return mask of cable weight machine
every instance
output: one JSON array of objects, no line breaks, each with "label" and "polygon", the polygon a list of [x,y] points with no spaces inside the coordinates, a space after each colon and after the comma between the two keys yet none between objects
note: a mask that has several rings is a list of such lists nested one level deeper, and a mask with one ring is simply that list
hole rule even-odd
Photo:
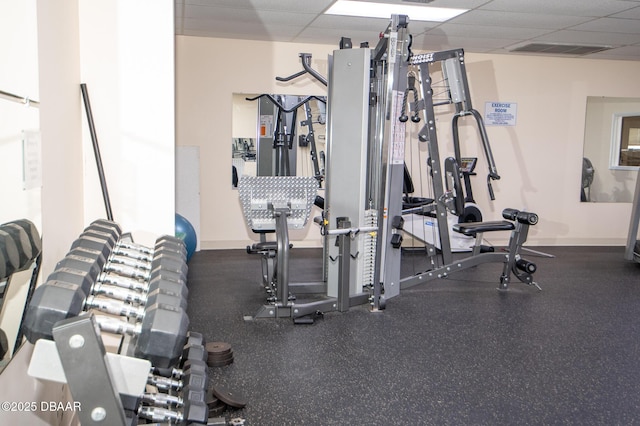
[{"label": "cable weight machine", "polygon": [[[329,61],[327,117],[326,185],[323,214],[319,222],[324,236],[323,271],[322,290],[329,303],[321,305],[328,310],[343,310],[356,304],[369,303],[373,311],[384,310],[387,300],[398,295],[401,290],[484,263],[498,263],[503,265],[499,289],[507,291],[512,275],[527,285],[538,286],[532,279],[537,266],[521,257],[520,251],[527,238],[529,227],[538,224],[537,214],[505,208],[502,221],[459,223],[452,227],[454,231],[475,239],[476,243],[470,257],[454,261],[450,242],[447,215],[461,216],[465,211],[464,175],[460,167],[462,161],[457,133],[459,118],[472,115],[477,123],[489,169],[487,179],[492,197],[491,181],[499,179],[481,116],[471,106],[462,49],[415,55],[411,51],[411,36],[408,29],[409,18],[394,14],[375,48],[351,48],[350,42],[334,52]],[[417,136],[420,142],[427,144],[433,191],[433,203],[419,207],[422,212],[433,216],[438,224],[440,248],[429,247],[427,253],[431,259],[432,269],[402,279],[400,269],[404,223],[402,207],[408,115],[407,102],[409,93],[414,97],[410,105],[411,123],[424,122]],[[455,104],[456,112],[453,120],[455,156],[442,160],[439,151],[434,106]],[[293,196],[278,200],[253,200],[249,194],[244,204],[251,209],[261,207],[281,231],[291,226],[286,219],[297,202]],[[276,282],[277,301],[263,307],[263,316],[299,316],[306,310]],[[443,103],[434,101],[430,64],[445,62],[450,98]],[[497,231],[511,232],[506,252],[482,253],[479,248],[483,233]],[[288,245],[280,244],[276,277],[282,277],[281,267],[287,267]],[[288,285],[287,290],[301,287]],[[249,188],[248,193],[260,193]],[[345,237],[350,242],[345,249]]]}]

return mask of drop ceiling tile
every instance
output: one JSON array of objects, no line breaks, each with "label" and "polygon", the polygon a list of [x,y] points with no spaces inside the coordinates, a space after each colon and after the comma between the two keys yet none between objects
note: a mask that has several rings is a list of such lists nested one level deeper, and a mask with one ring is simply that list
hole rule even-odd
[{"label": "drop ceiling tile", "polygon": [[637,20],[640,19],[640,6],[638,6],[620,13],[611,15],[608,17],[613,18],[635,19]]},{"label": "drop ceiling tile", "polygon": [[440,33],[428,33],[414,38],[412,48],[416,52],[428,52],[453,49],[462,48],[466,51],[483,52],[504,47],[506,42],[503,40],[492,38],[479,38],[453,37]]},{"label": "drop ceiling tile", "polygon": [[[496,26],[466,25],[456,24],[442,24],[436,28],[441,30],[449,36],[455,36],[473,38],[501,38],[514,40],[527,39],[540,36],[549,32],[550,30],[526,28],[511,28]],[[430,30],[425,33],[429,34]]]},{"label": "drop ceiling tile", "polygon": [[619,0],[515,0],[493,0],[482,6],[478,9],[485,10],[498,10],[514,12],[544,14],[553,15],[560,14],[565,15],[595,17],[604,16],[620,12],[628,9],[632,6],[627,1]]},{"label": "drop ceiling tile", "polygon": [[531,41],[540,41],[562,43],[590,44],[619,46],[640,43],[640,35],[631,34],[596,32],[584,31],[564,30],[551,33],[543,36],[537,37]]},{"label": "drop ceiling tile", "polygon": [[447,23],[460,24],[467,24],[491,26],[527,28],[552,29],[561,29],[588,21],[592,18],[566,15],[553,15],[529,13],[519,13],[500,11],[475,10],[470,11],[451,20]]},{"label": "drop ceiling tile", "polygon": [[[314,21],[310,23],[309,27],[314,28],[340,29],[346,32],[354,30],[357,31],[377,31],[379,33],[385,29],[389,23],[389,19],[356,17],[333,15],[319,15]],[[409,28],[412,29],[415,23],[409,23]]]},{"label": "drop ceiling tile", "polygon": [[574,26],[570,29],[576,30],[602,32],[611,32],[631,34],[640,34],[640,21],[631,19],[605,18],[601,18],[592,21]]}]

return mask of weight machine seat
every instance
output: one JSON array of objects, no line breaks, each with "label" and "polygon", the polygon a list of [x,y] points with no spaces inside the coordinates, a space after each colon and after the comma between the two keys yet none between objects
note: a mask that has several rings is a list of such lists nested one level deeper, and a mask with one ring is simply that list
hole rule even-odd
[{"label": "weight machine seat", "polygon": [[405,210],[415,208],[434,203],[435,200],[430,198],[418,197],[410,196],[415,190],[411,175],[405,162],[404,166],[403,181],[403,188],[402,209]]},{"label": "weight machine seat", "polygon": [[[264,242],[259,242],[252,245],[248,245],[246,248],[248,254],[264,254],[270,252],[277,253],[278,249],[277,241],[266,241]],[[293,244],[289,243],[289,249],[293,248]]]},{"label": "weight machine seat", "polygon": [[418,197],[409,196],[405,195],[403,199],[402,209],[405,210],[431,204],[433,204],[435,200],[430,198]]},{"label": "weight machine seat", "polygon": [[460,223],[454,224],[452,228],[455,231],[463,234],[467,236],[475,237],[477,233],[480,233],[496,231],[510,231],[515,229],[515,223],[504,220],[502,221],[474,222]]}]

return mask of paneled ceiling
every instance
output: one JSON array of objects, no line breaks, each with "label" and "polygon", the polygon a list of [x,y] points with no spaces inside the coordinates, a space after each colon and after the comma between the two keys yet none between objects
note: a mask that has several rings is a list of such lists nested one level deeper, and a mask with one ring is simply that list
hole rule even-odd
[{"label": "paneled ceiling", "polygon": [[[640,61],[640,0],[433,0],[427,5],[437,7],[462,8],[470,10],[444,23],[410,21],[409,28],[413,36],[413,50],[423,52],[461,48],[468,52],[508,54],[523,54],[512,49],[532,45],[538,52],[532,54]],[[323,14],[336,0],[175,0],[175,31],[177,35],[271,41],[337,45],[341,37],[350,37],[355,45],[366,41],[373,47],[377,42],[378,34],[386,28],[389,19],[365,18],[327,15]],[[595,53],[584,54],[584,49],[570,50],[566,53],[563,45],[601,47],[607,48]],[[385,0],[386,3],[417,5],[416,1]]]}]

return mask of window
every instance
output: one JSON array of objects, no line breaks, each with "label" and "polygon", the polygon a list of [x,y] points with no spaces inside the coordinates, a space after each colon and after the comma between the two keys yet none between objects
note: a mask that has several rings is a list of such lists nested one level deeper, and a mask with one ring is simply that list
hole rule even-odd
[{"label": "window", "polygon": [[640,168],[640,113],[615,113],[613,117],[611,155],[610,169],[633,170]]}]

